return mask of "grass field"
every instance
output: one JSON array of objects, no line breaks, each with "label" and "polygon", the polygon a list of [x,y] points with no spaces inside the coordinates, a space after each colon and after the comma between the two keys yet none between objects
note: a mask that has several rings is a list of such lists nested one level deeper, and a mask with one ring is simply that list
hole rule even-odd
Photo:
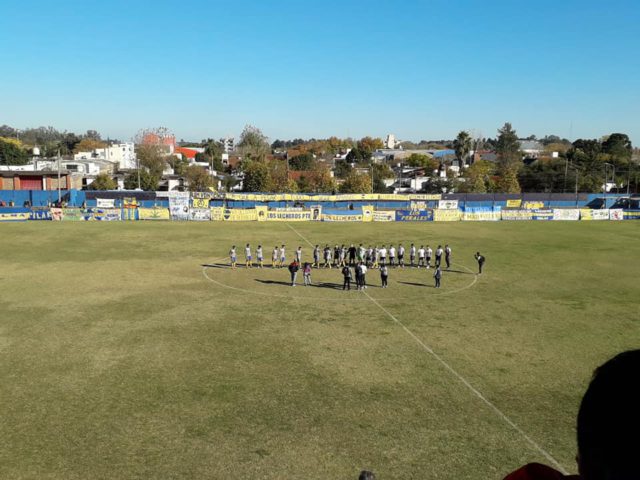
[{"label": "grass field", "polygon": [[[569,471],[575,472],[575,415],[593,368],[619,351],[640,345],[639,302],[640,222],[526,222],[427,224],[141,223],[42,223],[0,224],[0,479],[70,479],[293,478],[354,479],[362,468],[374,470],[380,479],[498,479],[529,460],[550,464],[542,449]],[[310,259],[311,248],[302,237],[313,243],[450,243],[456,272],[444,273],[442,290],[432,289],[433,279],[425,270],[391,271],[389,289],[380,290],[378,272],[369,273],[367,293],[331,288],[341,280],[338,271],[314,271],[313,280],[323,287],[288,287],[286,270],[230,270],[218,266],[232,244],[262,243],[268,258],[274,245],[286,242],[290,256],[299,244]],[[487,256],[484,274],[476,278],[473,254],[478,249]]]}]

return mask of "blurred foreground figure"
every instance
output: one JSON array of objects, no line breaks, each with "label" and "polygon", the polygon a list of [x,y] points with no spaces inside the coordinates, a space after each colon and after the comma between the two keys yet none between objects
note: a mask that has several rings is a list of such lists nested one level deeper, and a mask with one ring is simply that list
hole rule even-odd
[{"label": "blurred foreground figure", "polygon": [[577,419],[578,465],[580,476],[566,476],[552,468],[537,464],[530,464],[508,475],[504,480],[543,480],[566,479],[599,480],[629,480],[640,479],[640,383],[640,349],[621,353],[596,369],[592,380],[582,400]]}]

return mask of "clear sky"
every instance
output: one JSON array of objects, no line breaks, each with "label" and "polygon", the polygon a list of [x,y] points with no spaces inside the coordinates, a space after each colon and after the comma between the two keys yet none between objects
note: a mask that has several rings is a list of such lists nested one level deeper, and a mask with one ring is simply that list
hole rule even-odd
[{"label": "clear sky", "polygon": [[180,138],[198,140],[206,137],[237,136],[245,124],[254,124],[273,140],[279,138],[381,135],[390,133],[407,140],[453,138],[462,128],[491,137],[506,120],[512,123],[520,136],[554,134],[572,139],[598,137],[613,132],[627,132],[637,146],[640,142],[640,1],[636,0],[487,0],[359,1],[249,0],[241,1],[195,0],[142,2],[138,0],[3,1],[0,10],[0,122],[19,128],[47,125],[78,132],[95,129],[108,136],[129,140],[140,128],[166,126]]}]

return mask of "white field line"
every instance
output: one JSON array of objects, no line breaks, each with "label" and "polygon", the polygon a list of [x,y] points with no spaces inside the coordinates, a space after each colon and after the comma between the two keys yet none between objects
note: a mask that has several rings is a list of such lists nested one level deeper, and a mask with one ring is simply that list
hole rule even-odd
[{"label": "white field line", "polygon": [[[441,357],[415,334],[376,300],[365,291],[364,294],[380,309],[407,333],[420,346],[473,393],[477,397],[492,410],[506,423],[522,436],[529,445],[536,451],[541,454],[565,475],[568,473],[560,463],[549,453],[528,435],[493,403],[489,400],[464,377],[452,367]],[[312,243],[296,230],[287,222],[290,229],[296,233],[301,238],[313,247]]]}]

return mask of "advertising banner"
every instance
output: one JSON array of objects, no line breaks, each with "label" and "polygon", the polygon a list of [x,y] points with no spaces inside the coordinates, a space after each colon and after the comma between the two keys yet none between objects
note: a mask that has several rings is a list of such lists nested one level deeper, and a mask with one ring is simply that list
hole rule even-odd
[{"label": "advertising banner", "polygon": [[150,208],[138,208],[138,216],[139,220],[170,220],[170,216],[168,208],[155,207]]},{"label": "advertising banner", "polygon": [[0,213],[0,222],[8,222],[25,221],[29,220],[30,216],[30,212],[18,212],[14,213]]},{"label": "advertising banner", "polygon": [[122,207],[126,209],[134,209],[138,207],[138,205],[137,198],[133,197],[123,197]]},{"label": "advertising banner", "polygon": [[223,209],[222,217],[224,221],[257,221],[257,209]]},{"label": "advertising banner", "polygon": [[466,208],[461,217],[462,221],[497,221],[501,220],[501,209],[498,207],[493,209],[489,207],[481,207],[477,208]]},{"label": "advertising banner", "polygon": [[192,201],[192,207],[198,209],[208,209],[209,207],[210,199],[206,198],[193,198]]},{"label": "advertising banner", "polygon": [[458,210],[443,210],[437,209],[433,211],[433,219],[435,222],[454,221],[460,221],[461,217],[461,212]]},{"label": "advertising banner", "polygon": [[370,205],[366,205],[368,206],[362,206],[362,218],[363,222],[372,222],[373,220],[374,206]]},{"label": "advertising banner", "polygon": [[362,213],[356,214],[333,214],[323,213],[322,216],[323,221],[332,222],[363,222]]},{"label": "advertising banner", "polygon": [[211,211],[207,208],[191,208],[189,213],[191,221],[211,221]]},{"label": "advertising banner", "polygon": [[308,210],[294,210],[290,211],[282,210],[274,210],[266,212],[266,220],[271,221],[312,221],[312,211]]},{"label": "advertising banner", "polygon": [[501,219],[507,221],[511,221],[532,220],[533,218],[533,210],[502,210],[501,215]]},{"label": "advertising banner", "polygon": [[540,209],[544,209],[545,207],[544,202],[542,202],[526,201],[522,206],[523,209],[531,210]]},{"label": "advertising banner", "polygon": [[605,209],[600,210],[586,209],[580,209],[580,220],[586,221],[603,220],[609,220],[609,211]]},{"label": "advertising banner", "polygon": [[51,216],[53,221],[62,221],[63,219],[63,209],[61,208],[50,208],[50,210]]},{"label": "advertising banner", "polygon": [[32,210],[30,213],[29,220],[52,220],[52,218],[51,213],[49,209],[41,209],[37,210]]},{"label": "advertising banner", "polygon": [[299,201],[322,202],[355,201],[386,200],[391,201],[399,201],[420,200],[424,201],[431,200],[440,200],[441,194],[350,194],[328,195],[292,194],[263,194],[241,193],[228,193],[224,195],[227,200],[240,201],[260,201],[264,202],[283,201]]},{"label": "advertising banner", "polygon": [[62,221],[85,221],[85,210],[78,208],[63,208],[62,211]]},{"label": "advertising banner", "polygon": [[121,209],[97,208],[94,209],[87,209],[91,212],[91,217],[86,220],[105,221],[121,221]]},{"label": "advertising banner", "polygon": [[410,210],[416,211],[425,210],[428,208],[427,203],[428,202],[422,201],[411,201],[410,204]]},{"label": "advertising banner", "polygon": [[506,201],[506,207],[509,208],[520,208],[522,203],[522,200],[520,199],[510,199]]},{"label": "advertising banner", "polygon": [[224,207],[211,207],[210,210],[210,216],[212,221],[223,221],[224,219]]},{"label": "advertising banner", "polygon": [[[626,220],[640,220],[640,211],[638,210],[628,210],[623,212],[623,219]],[[611,216],[615,216],[617,218],[611,218],[614,220],[619,220],[620,218],[619,219],[620,212],[619,214],[619,209],[615,209],[616,213],[612,213]],[[611,212],[615,212],[612,208]]]},{"label": "advertising banner", "polygon": [[[625,213],[622,209],[609,209],[609,219],[613,221],[618,221],[622,220],[627,219]],[[632,212],[627,212],[630,213],[634,213]]]},{"label": "advertising banner", "polygon": [[433,214],[433,210],[411,211],[413,210],[395,210],[395,220],[401,222],[428,222],[433,221],[434,217]]},{"label": "advertising banner", "polygon": [[575,221],[579,220],[580,216],[580,209],[553,209],[553,219],[561,221]]},{"label": "advertising banner", "polygon": [[536,209],[532,211],[532,220],[543,221],[553,220],[554,218],[554,213],[552,209]]},{"label": "advertising banner", "polygon": [[190,201],[190,197],[189,192],[169,192],[169,207],[170,215],[172,220],[189,220]]},{"label": "advertising banner", "polygon": [[438,209],[441,210],[454,210],[458,209],[458,200],[439,200],[438,205]]},{"label": "advertising banner", "polygon": [[[376,222],[392,222],[396,220],[396,211],[381,211],[375,210],[373,213],[373,221]],[[417,211],[415,210],[410,210],[415,212]]]},{"label": "advertising banner", "polygon": [[96,206],[99,208],[114,208],[115,206],[115,200],[113,199],[103,199],[97,198],[96,201]]}]

